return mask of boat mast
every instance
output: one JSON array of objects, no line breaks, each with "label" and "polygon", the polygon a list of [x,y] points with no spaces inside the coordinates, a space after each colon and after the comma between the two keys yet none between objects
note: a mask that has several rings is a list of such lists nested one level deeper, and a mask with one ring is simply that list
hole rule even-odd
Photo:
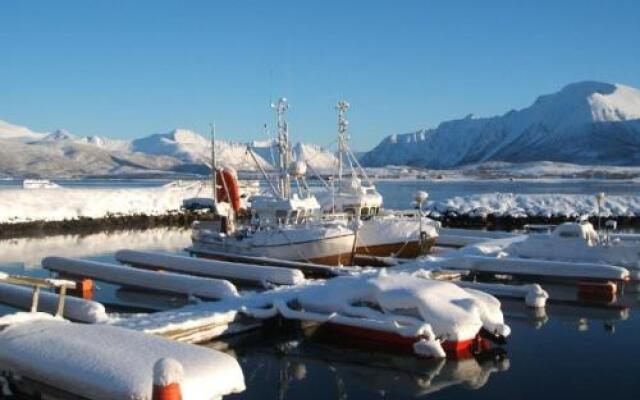
[{"label": "boat mast", "polygon": [[338,178],[341,182],[343,174],[343,165],[345,156],[348,160],[348,147],[349,137],[347,131],[348,125],[348,121],[346,118],[346,112],[349,108],[350,104],[343,100],[339,100],[336,106],[336,110],[338,111]]},{"label": "boat mast", "polygon": [[271,106],[277,112],[277,141],[279,152],[280,184],[280,193],[283,199],[288,199],[290,194],[290,186],[289,165],[291,161],[289,140],[288,125],[284,118],[284,114],[288,108],[288,103],[286,98],[280,98],[276,103],[272,103]]},{"label": "boat mast", "polygon": [[216,159],[215,143],[216,129],[215,122],[210,124],[211,130],[211,174],[212,192],[212,196],[214,204],[217,204],[216,175],[217,172]]}]

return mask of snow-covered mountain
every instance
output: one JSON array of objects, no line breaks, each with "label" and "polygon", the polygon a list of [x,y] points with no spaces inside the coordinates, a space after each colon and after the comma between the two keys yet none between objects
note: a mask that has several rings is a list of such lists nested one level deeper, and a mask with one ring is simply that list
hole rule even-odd
[{"label": "snow-covered mountain", "polygon": [[[98,136],[77,137],[64,130],[57,130],[51,133],[36,133],[24,127],[0,121],[0,176],[29,177],[75,177],[91,175],[109,176],[135,175],[140,176],[159,175],[169,173],[187,173],[208,174],[210,170],[211,141],[190,130],[177,129],[168,133],[156,134],[130,141],[110,139]],[[240,170],[255,169],[256,165],[252,158],[247,154],[245,145],[219,140],[216,144],[218,162]],[[267,163],[258,156],[258,160],[263,166],[268,167]]]},{"label": "snow-covered mountain", "polygon": [[[317,145],[307,143],[297,142],[292,148],[293,158],[297,161],[303,161],[314,170],[326,172],[332,170],[336,165],[336,158],[334,153]],[[261,141],[253,141],[250,146],[254,152],[272,165],[277,165],[279,157],[279,151],[276,144],[273,140],[265,140]]]},{"label": "snow-covered mountain", "polygon": [[34,132],[27,128],[22,126],[10,124],[10,123],[0,120],[0,140],[5,139],[24,141],[38,140],[44,137],[45,135],[41,133]]},{"label": "snow-covered mountain", "polygon": [[539,97],[530,107],[517,111],[513,110],[501,116],[486,118],[467,117],[462,119],[444,122],[434,129],[424,129],[412,133],[392,135],[383,140],[377,147],[362,156],[361,161],[367,166],[407,165],[431,168],[450,168],[468,164],[495,161],[521,162],[530,161],[555,161],[586,164],[640,165],[640,90],[622,85],[588,81],[571,84],[556,93]]}]

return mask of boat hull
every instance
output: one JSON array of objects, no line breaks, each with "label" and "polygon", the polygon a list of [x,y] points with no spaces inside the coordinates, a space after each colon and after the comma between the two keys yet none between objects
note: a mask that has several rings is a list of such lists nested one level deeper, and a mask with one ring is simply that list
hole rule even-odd
[{"label": "boat hull", "polygon": [[[386,351],[395,351],[414,354],[413,345],[419,341],[420,337],[406,337],[393,333],[353,326],[334,323],[325,323],[322,327],[327,334],[338,335],[351,338],[357,341],[363,341],[364,346],[375,344],[380,349]],[[442,342],[442,346],[448,358],[459,359],[469,358],[480,352],[485,351],[491,348],[491,342],[483,338],[479,334],[469,339],[456,341],[446,340]]]},{"label": "boat hull", "polygon": [[435,242],[438,235],[436,229],[427,219],[423,219],[423,223],[412,218],[389,216],[382,216],[362,221],[357,233],[357,254],[382,257],[415,258],[427,254]]},{"label": "boat hull", "polygon": [[248,247],[233,243],[236,239],[231,238],[225,241],[215,242],[193,241],[192,252],[203,257],[208,257],[206,252],[220,252],[228,254],[237,254],[243,256],[252,256],[329,265],[345,265],[351,263],[354,238],[354,234],[344,234],[337,236],[327,237],[319,239],[297,242],[293,239],[290,243],[275,245],[256,245]]}]

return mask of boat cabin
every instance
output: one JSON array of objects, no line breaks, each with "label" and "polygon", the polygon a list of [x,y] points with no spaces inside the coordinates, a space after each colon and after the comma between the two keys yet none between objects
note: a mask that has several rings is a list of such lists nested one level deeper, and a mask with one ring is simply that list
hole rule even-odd
[{"label": "boat cabin", "polygon": [[296,225],[304,223],[311,217],[319,217],[321,214],[321,208],[316,198],[311,195],[301,199],[295,192],[290,199],[285,199],[268,196],[255,196],[250,199],[251,205],[251,224],[261,229],[275,227],[286,224],[291,224]]},{"label": "boat cabin", "polygon": [[575,240],[584,240],[591,246],[595,245],[599,242],[598,235],[592,224],[586,221],[579,222],[570,222],[564,223],[556,227],[552,232],[552,236],[560,240],[574,239]]}]

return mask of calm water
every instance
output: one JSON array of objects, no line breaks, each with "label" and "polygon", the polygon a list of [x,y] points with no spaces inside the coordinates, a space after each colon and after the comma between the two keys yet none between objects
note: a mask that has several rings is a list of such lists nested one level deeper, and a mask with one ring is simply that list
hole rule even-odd
[{"label": "calm water", "polygon": [[[640,385],[635,381],[640,359],[639,335],[640,331],[640,295],[627,290],[614,306],[583,307],[572,304],[550,304],[544,313],[536,314],[519,302],[503,301],[503,309],[507,322],[512,328],[512,335],[502,354],[495,354],[482,360],[446,361],[420,360],[410,356],[392,355],[378,351],[353,349],[336,344],[336,338],[329,342],[309,338],[301,333],[283,337],[258,332],[226,342],[212,342],[211,347],[224,348],[240,360],[245,375],[247,391],[229,398],[238,399],[410,399],[426,397],[448,399],[486,398],[497,399],[581,398],[598,399],[613,397],[621,399],[636,398]],[[73,256],[112,261],[114,252],[123,247],[178,252],[189,243],[189,231],[163,228],[144,231],[93,234],[84,236],[66,235],[0,241],[0,271],[37,276],[48,275],[39,266],[41,258],[48,255]],[[393,193],[391,207],[405,206],[404,197],[411,198],[416,189],[428,190],[434,200],[460,189],[481,191],[537,192],[592,193],[603,190],[609,193],[639,194],[638,184],[596,183],[592,185],[576,184],[501,182],[482,183],[456,182],[380,182],[380,191]],[[126,305],[140,309],[173,307],[182,304],[183,298],[151,297],[100,283],[95,298],[113,307]],[[12,311],[6,307],[0,307],[0,314]],[[555,287],[557,291],[574,289]]]}]

